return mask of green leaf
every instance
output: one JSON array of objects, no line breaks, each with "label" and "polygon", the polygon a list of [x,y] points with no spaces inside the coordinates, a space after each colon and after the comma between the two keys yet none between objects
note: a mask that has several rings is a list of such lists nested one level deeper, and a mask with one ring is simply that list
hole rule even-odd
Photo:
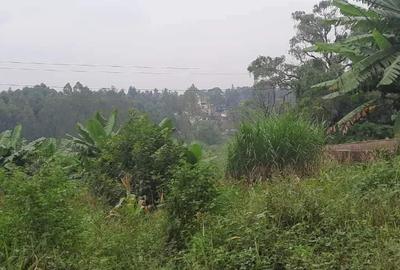
[{"label": "green leaf", "polygon": [[90,136],[96,144],[98,144],[107,136],[105,130],[105,129],[97,119],[90,119],[87,123],[86,127],[90,135]]},{"label": "green leaf", "polygon": [[115,129],[117,116],[117,111],[113,111],[108,120],[106,124],[104,129],[107,136],[111,136],[114,129]]},{"label": "green leaf", "polygon": [[328,88],[333,86],[337,84],[338,80],[336,79],[333,80],[322,82],[312,86],[312,88],[318,89],[319,88]]},{"label": "green leaf", "polygon": [[353,17],[366,17],[370,19],[379,19],[379,16],[374,11],[370,10],[368,10],[359,6],[351,4],[346,1],[340,0],[334,0],[333,3],[334,6],[338,7],[343,15]]},{"label": "green leaf", "polygon": [[21,125],[17,125],[12,132],[11,137],[10,146],[15,149],[17,146],[21,141],[21,135],[22,127]]},{"label": "green leaf", "polygon": [[324,96],[322,98],[326,100],[333,99],[338,97],[344,95],[344,93],[337,91],[332,93],[331,93]]},{"label": "green leaf", "polygon": [[202,149],[201,145],[196,143],[192,143],[191,145],[187,147],[186,156],[187,159],[189,163],[194,164],[198,163],[201,160],[202,156]]},{"label": "green leaf", "polygon": [[0,145],[5,146],[3,147],[9,148],[10,146],[11,137],[12,133],[10,130],[7,130],[3,132],[0,135]]},{"label": "green leaf", "polygon": [[374,38],[375,42],[381,50],[385,50],[391,48],[392,46],[392,45],[388,39],[377,30],[375,29],[372,34],[373,38]]},{"label": "green leaf", "polygon": [[103,126],[106,126],[107,122],[106,120],[100,112],[96,112],[95,117]]},{"label": "green leaf", "polygon": [[378,63],[382,63],[384,61],[389,57],[390,57],[396,52],[396,48],[392,47],[390,47],[390,48],[378,51],[377,52],[372,54],[360,61],[356,63],[353,67],[353,71],[356,73],[360,73],[365,71],[372,67],[376,64]]},{"label": "green leaf", "polygon": [[194,143],[189,146],[189,151],[192,152],[198,161],[201,159],[202,155],[202,148],[200,144]]},{"label": "green leaf", "polygon": [[19,150],[14,152],[4,160],[4,164],[13,162],[17,159],[21,159],[22,158],[28,154],[33,152],[37,150],[38,147],[46,141],[46,138],[43,138],[43,137],[33,141],[26,145],[20,148],[22,149]]},{"label": "green leaf", "polygon": [[173,124],[172,120],[168,118],[164,118],[159,124],[159,127],[162,129],[168,129],[172,130],[173,128]]},{"label": "green leaf", "polygon": [[398,54],[395,60],[389,67],[385,69],[384,75],[380,82],[378,86],[390,85],[392,84],[399,78],[400,74],[400,54]]},{"label": "green leaf", "polygon": [[95,142],[90,133],[82,124],[78,123],[77,126],[78,133],[82,139],[91,144],[94,144]]},{"label": "green leaf", "polygon": [[318,43],[313,47],[308,49],[310,49],[315,48],[315,52],[332,52],[348,57],[351,61],[356,62],[362,59],[363,56],[359,50],[354,48],[354,46],[350,46],[349,44],[342,42],[338,42],[336,43]]}]

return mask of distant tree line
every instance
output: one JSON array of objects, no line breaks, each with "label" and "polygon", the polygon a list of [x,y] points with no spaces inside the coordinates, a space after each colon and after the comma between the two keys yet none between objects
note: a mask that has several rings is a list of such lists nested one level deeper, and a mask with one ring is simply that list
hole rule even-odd
[{"label": "distant tree line", "polygon": [[113,88],[94,91],[78,82],[73,87],[68,83],[62,91],[57,91],[43,84],[32,87],[26,87],[22,89],[4,91],[0,92],[0,131],[11,129],[18,124],[23,125],[23,136],[31,141],[40,137],[49,137],[62,138],[66,133],[75,134],[75,127],[77,122],[83,122],[98,111],[107,114],[114,110],[118,110],[120,122],[126,122],[129,110],[134,109],[147,113],[153,121],[158,122],[167,117],[174,121],[178,133],[181,138],[187,140],[200,140],[210,144],[218,143],[225,129],[233,127],[238,120],[235,113],[242,103],[252,99],[253,95],[252,89],[248,87],[223,90],[219,88],[207,90],[199,90],[193,85],[185,92],[181,94],[167,90],[139,91],[134,86],[125,91]]}]

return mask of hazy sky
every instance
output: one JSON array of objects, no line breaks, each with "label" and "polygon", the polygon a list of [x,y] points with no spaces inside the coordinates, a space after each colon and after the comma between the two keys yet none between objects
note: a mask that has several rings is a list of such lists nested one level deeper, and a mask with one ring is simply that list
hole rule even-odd
[{"label": "hazy sky", "polygon": [[[313,0],[33,0],[8,0],[2,2],[0,13],[0,84],[34,84],[43,82],[49,85],[62,86],[67,82],[73,83],[79,81],[92,88],[115,86],[119,88],[127,88],[130,84],[140,88],[156,88],[185,89],[193,83],[200,88],[223,87],[251,85],[252,81],[246,70],[249,63],[259,55],[277,56],[287,53],[289,39],[294,33],[291,12],[298,10],[310,10],[317,1]],[[105,65],[95,67],[21,64],[9,63],[9,61],[53,63],[88,64]],[[171,69],[166,67],[192,67],[197,69],[188,70]],[[131,66],[144,66],[152,68],[135,68]],[[110,67],[119,64],[122,68]]]}]

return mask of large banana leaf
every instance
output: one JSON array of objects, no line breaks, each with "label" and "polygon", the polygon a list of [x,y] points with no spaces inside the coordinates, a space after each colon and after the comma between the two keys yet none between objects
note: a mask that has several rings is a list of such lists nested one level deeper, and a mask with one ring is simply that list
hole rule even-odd
[{"label": "large banana leaf", "polygon": [[78,133],[81,138],[85,141],[90,144],[95,144],[95,142],[92,137],[89,131],[82,124],[78,123],[77,126]]},{"label": "large banana leaf", "polygon": [[113,111],[108,120],[104,126],[104,130],[107,137],[108,136],[112,135],[112,133],[116,126],[117,118],[117,111]]},{"label": "large banana leaf", "polygon": [[4,160],[4,164],[11,163],[18,159],[21,159],[28,154],[33,152],[42,144],[46,141],[46,138],[40,138],[36,140],[31,142],[26,145],[22,146],[19,150],[14,152]]},{"label": "large banana leaf", "polygon": [[393,84],[396,80],[397,81],[400,76],[400,53],[398,54],[397,54],[396,58],[392,63],[385,71],[383,77],[378,86],[389,85]]},{"label": "large banana leaf", "polygon": [[103,139],[107,136],[105,129],[97,119],[89,119],[86,125],[86,129],[87,129],[90,135],[90,136],[95,143],[96,144],[100,144]]},{"label": "large banana leaf", "polygon": [[77,127],[79,138],[69,135],[68,136],[73,144],[80,146],[79,148],[82,153],[91,153],[88,155],[92,155],[100,152],[100,146],[104,141],[106,139],[115,135],[119,132],[114,130],[116,126],[117,118],[117,111],[114,111],[107,120],[99,113],[96,113],[94,117],[88,120],[85,126],[79,123],[78,122]]},{"label": "large banana leaf", "polygon": [[189,163],[194,164],[198,163],[201,159],[203,154],[203,151],[201,145],[196,143],[192,143],[191,145],[187,146],[186,155],[186,157]]},{"label": "large banana leaf", "polygon": [[373,39],[374,37],[375,42],[381,50],[383,50],[390,49],[392,46],[391,42],[382,34],[376,29],[374,29],[372,33]]},{"label": "large banana leaf", "polygon": [[366,17],[370,19],[379,19],[379,16],[375,11],[366,9],[360,6],[357,6],[350,3],[346,1],[340,0],[334,0],[332,4],[338,7],[343,15],[353,17]]},{"label": "large banana leaf", "polygon": [[21,141],[21,135],[22,127],[21,125],[17,125],[12,132],[10,140],[10,145],[12,148],[16,148],[17,146]]},{"label": "large banana leaf", "polygon": [[107,122],[107,121],[100,112],[96,112],[95,117],[103,126],[106,126]]},{"label": "large banana leaf", "polygon": [[171,119],[169,118],[165,118],[159,123],[159,127],[162,129],[168,129],[172,130],[173,128],[173,123]]},{"label": "large banana leaf", "polygon": [[0,145],[2,145],[4,147],[9,148],[10,146],[10,144],[12,133],[10,130],[7,130],[3,132],[0,135]]},{"label": "large banana leaf", "polygon": [[22,127],[21,125],[17,125],[11,132],[11,130],[7,130],[1,133],[0,136],[0,145],[1,149],[0,151],[0,155],[4,155],[5,152],[8,152],[14,150],[12,149],[16,149],[21,142],[22,140],[21,133]]}]

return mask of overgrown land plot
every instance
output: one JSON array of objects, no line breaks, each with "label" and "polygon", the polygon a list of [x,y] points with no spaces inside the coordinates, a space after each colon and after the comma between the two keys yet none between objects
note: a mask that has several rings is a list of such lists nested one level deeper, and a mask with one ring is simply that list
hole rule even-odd
[{"label": "overgrown land plot", "polygon": [[[1,194],[0,239],[2,244],[0,251],[1,267],[5,269],[199,269],[324,269],[339,268],[362,269],[396,269],[400,259],[400,230],[398,225],[400,196],[400,161],[398,157],[384,159],[368,164],[340,165],[324,162],[322,153],[324,137],[321,127],[290,114],[259,119],[251,125],[245,123],[233,139],[227,151],[226,171],[215,162],[225,154],[206,151],[198,144],[185,144],[173,139],[173,127],[167,118],[157,125],[140,113],[132,112],[129,121],[118,130],[115,127],[115,113],[107,119],[98,114],[83,125],[79,125],[79,136],[61,141],[47,139],[26,143],[20,138],[20,127],[1,134],[2,151],[0,182]],[[258,152],[250,149],[262,138],[266,142]],[[247,160],[248,166],[239,167],[234,165]],[[238,148],[247,147],[250,151],[243,151]]]},{"label": "overgrown land plot", "polygon": [[[400,2],[394,0],[354,1],[335,0],[318,2],[311,13],[298,11],[293,14],[297,33],[290,42],[290,52],[299,64],[291,64],[283,57],[259,56],[248,68],[255,80],[252,89],[224,91],[217,89],[202,92],[193,85],[183,96],[168,92],[139,93],[133,87],[128,94],[111,91],[93,92],[79,84],[73,89],[67,86],[61,94],[43,85],[34,88],[0,93],[0,117],[3,131],[0,135],[0,269],[319,269],[398,269],[400,264],[400,158],[398,149],[400,97]],[[332,160],[331,149],[341,150],[337,143],[348,142],[361,147],[356,141],[388,138],[392,142],[390,151],[378,148],[368,154],[369,159]],[[40,124],[40,128],[23,128],[33,120]],[[288,102],[287,97],[290,93],[295,95],[295,102]],[[385,140],[372,145],[388,145]],[[113,108],[120,108],[121,119]],[[75,130],[69,130],[68,126],[76,124]],[[279,101],[275,98],[277,91],[281,94]],[[148,106],[139,107],[140,102],[145,102]],[[59,106],[61,112],[52,111]]]}]

